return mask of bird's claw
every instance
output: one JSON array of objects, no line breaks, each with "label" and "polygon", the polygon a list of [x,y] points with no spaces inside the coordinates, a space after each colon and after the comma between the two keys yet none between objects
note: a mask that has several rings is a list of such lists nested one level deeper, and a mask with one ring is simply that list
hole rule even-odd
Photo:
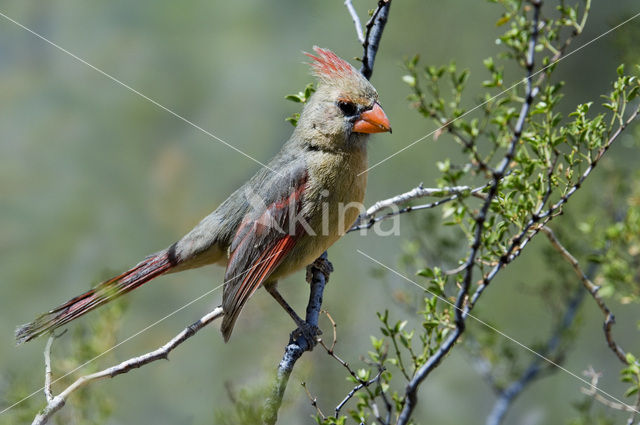
[{"label": "bird's claw", "polygon": [[316,259],[313,263],[307,266],[306,273],[306,278],[307,282],[311,283],[313,279],[313,272],[317,271],[321,272],[325,278],[325,282],[328,282],[330,274],[334,271],[333,265],[327,258],[324,254]]},{"label": "bird's claw", "polygon": [[316,326],[310,324],[304,321],[301,325],[290,334],[290,343],[295,343],[296,340],[301,337],[305,339],[310,352],[316,344],[317,346],[319,336],[322,335],[322,331]]}]

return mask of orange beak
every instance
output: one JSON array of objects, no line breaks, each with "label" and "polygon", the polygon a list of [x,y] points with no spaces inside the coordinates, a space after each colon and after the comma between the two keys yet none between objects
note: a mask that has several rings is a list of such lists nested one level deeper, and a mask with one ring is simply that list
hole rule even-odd
[{"label": "orange beak", "polygon": [[352,129],[353,132],[362,133],[370,133],[391,132],[390,122],[380,105],[376,102],[373,106],[373,108],[362,113],[358,119],[354,123]]}]

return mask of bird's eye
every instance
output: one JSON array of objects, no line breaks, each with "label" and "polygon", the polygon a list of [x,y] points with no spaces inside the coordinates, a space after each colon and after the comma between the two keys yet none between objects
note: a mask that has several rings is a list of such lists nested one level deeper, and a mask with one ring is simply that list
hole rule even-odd
[{"label": "bird's eye", "polygon": [[356,114],[358,110],[357,106],[354,103],[346,101],[338,101],[337,105],[345,116],[352,116]]}]

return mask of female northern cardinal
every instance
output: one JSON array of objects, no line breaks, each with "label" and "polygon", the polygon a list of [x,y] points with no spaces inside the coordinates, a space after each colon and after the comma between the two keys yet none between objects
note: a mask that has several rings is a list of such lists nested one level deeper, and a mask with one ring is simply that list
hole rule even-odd
[{"label": "female northern cardinal", "polygon": [[223,301],[224,318],[221,328],[225,341],[229,339],[235,322],[246,301],[262,284],[301,326],[301,321],[276,290],[277,280],[309,264],[344,234],[358,216],[359,210],[349,203],[362,203],[365,194],[367,161],[366,144],[369,133],[391,131],[388,119],[379,104],[377,91],[355,68],[329,50],[314,47],[315,55],[304,53],[312,59],[311,67],[319,82],[317,90],[306,104],[294,131],[277,156],[186,235],[168,248],[148,257],[134,267],[39,317],[33,322],[17,329],[16,336],[20,344],[54,329],[135,288],[160,275],[215,263],[226,265]]}]

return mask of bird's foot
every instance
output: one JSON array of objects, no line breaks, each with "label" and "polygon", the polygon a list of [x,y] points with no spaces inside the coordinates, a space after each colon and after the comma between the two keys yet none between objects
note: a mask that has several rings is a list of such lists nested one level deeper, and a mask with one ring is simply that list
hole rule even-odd
[{"label": "bird's foot", "polygon": [[306,282],[311,283],[313,279],[313,272],[317,271],[321,272],[325,278],[325,282],[328,282],[330,274],[334,271],[334,269],[332,264],[327,258],[324,254],[319,257],[311,264],[307,266],[306,273]]},{"label": "bird's foot", "polygon": [[290,343],[295,343],[296,340],[301,337],[305,339],[310,352],[317,344],[319,339],[318,337],[323,334],[322,332],[317,326],[304,322],[299,325],[299,327],[290,334]]}]

